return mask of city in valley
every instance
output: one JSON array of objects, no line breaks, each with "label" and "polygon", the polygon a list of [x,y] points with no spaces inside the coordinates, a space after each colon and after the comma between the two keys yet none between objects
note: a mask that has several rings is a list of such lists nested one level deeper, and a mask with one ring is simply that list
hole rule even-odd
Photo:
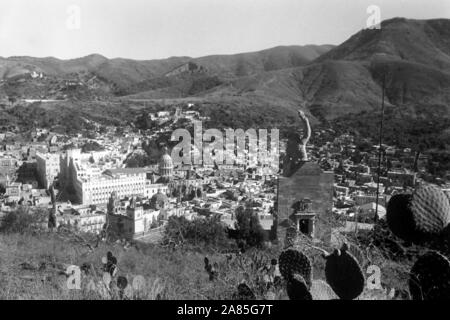
[{"label": "city in valley", "polygon": [[[310,209],[312,213],[338,216],[343,225],[335,229],[340,232],[350,232],[360,228],[372,229],[375,212],[381,220],[386,214],[386,205],[393,194],[409,191],[430,175],[426,168],[430,160],[426,154],[418,154],[409,148],[400,148],[393,145],[382,145],[378,201],[377,196],[379,154],[378,145],[368,145],[365,140],[361,145],[355,145],[355,137],[349,134],[336,135],[332,128],[313,131],[313,143],[307,145],[307,151],[310,155],[309,163],[317,169],[317,176],[328,176],[328,194],[323,194],[317,199],[310,197],[308,188],[321,187],[319,181],[310,182],[308,186],[299,185],[297,194],[290,189],[279,190],[279,176],[283,176],[283,163],[279,171],[265,170],[273,164],[226,163],[198,165],[179,163],[175,165],[168,146],[171,140],[164,142],[156,151],[161,155],[154,162],[142,167],[137,167],[135,159],[146,156],[144,146],[168,133],[181,121],[187,127],[197,121],[207,120],[200,112],[192,111],[190,105],[177,105],[174,112],[162,111],[147,115],[157,124],[154,130],[143,130],[125,126],[118,135],[117,127],[92,123],[92,129],[72,135],[57,133],[48,128],[34,128],[25,135],[13,128],[1,134],[4,139],[0,162],[3,191],[2,202],[2,217],[22,206],[31,211],[55,210],[55,229],[64,227],[81,232],[87,232],[104,236],[106,228],[118,238],[130,241],[157,242],[160,238],[165,224],[171,216],[184,217],[189,220],[215,215],[230,228],[234,228],[236,220],[235,211],[240,206],[250,204],[268,235],[273,228],[276,212],[275,204],[279,195],[285,198],[289,192],[296,201],[320,201],[320,211],[313,205]],[[286,151],[287,140],[280,140],[280,160],[287,158]],[[441,184],[442,191],[448,192],[450,185]],[[313,237],[312,229],[304,232]],[[21,135],[20,143],[13,138]]]},{"label": "city in valley", "polygon": [[[437,0],[425,10],[416,0],[395,7],[389,2],[379,6],[360,0],[357,5],[330,3],[327,17],[312,14],[325,11],[322,2],[284,0],[275,5],[260,1],[240,1],[239,7],[226,1],[217,6],[194,0],[182,2],[137,1],[131,5],[119,2],[107,10],[92,1],[51,7],[45,1],[0,3],[0,272],[0,299],[220,300],[449,300],[450,292],[450,25],[448,1]],[[211,317],[215,314],[269,314],[278,310],[276,304],[222,304],[224,310],[201,304],[179,304],[179,314]]]}]

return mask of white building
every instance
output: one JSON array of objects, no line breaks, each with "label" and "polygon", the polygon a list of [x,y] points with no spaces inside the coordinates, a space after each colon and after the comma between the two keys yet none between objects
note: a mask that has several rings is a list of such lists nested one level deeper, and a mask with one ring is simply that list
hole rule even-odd
[{"label": "white building", "polygon": [[104,171],[100,176],[84,179],[86,178],[80,178],[75,181],[74,186],[77,200],[83,204],[103,204],[107,203],[111,193],[115,191],[120,198],[136,196],[144,197],[146,182],[146,171],[142,169],[127,168],[129,169],[112,169]]},{"label": "white building", "polygon": [[88,206],[73,206],[75,207],[66,208],[61,214],[57,215],[57,220],[58,226],[65,226],[71,229],[79,231],[93,233],[98,234],[102,231],[103,227],[106,222],[106,215],[104,212],[98,211]]},{"label": "white building", "polygon": [[[66,155],[61,157],[61,172],[60,177],[61,187],[69,194],[73,195],[73,201],[85,205],[96,204],[106,204],[112,192],[116,192],[118,197],[122,199],[126,197],[133,197],[150,198],[159,192],[167,195],[168,189],[168,185],[164,183],[160,183],[147,179],[148,168],[113,168],[107,169],[103,168],[84,160],[80,150],[69,150]],[[171,160],[169,155],[165,154],[160,162],[160,169],[168,179],[172,172]]]}]

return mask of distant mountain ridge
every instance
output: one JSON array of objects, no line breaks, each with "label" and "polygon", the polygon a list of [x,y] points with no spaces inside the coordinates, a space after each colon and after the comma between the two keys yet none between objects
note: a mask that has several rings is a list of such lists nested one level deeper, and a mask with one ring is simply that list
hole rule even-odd
[{"label": "distant mountain ridge", "polygon": [[379,109],[381,102],[381,88],[384,77],[386,85],[387,104],[403,107],[405,111],[412,112],[427,109],[445,111],[450,115],[450,19],[424,20],[412,20],[401,18],[395,18],[382,22],[380,30],[362,30],[340,45],[331,49],[306,65],[294,68],[262,73],[250,78],[241,78],[233,82],[234,90],[227,88],[227,90],[246,96],[268,96],[290,102],[293,107],[305,105],[307,110],[318,119],[330,120],[350,114]]},{"label": "distant mountain ridge", "polygon": [[94,54],[80,58],[67,60],[62,60],[54,58],[13,57],[7,58],[0,58],[0,79],[8,80],[27,75],[33,71],[41,72],[48,76],[63,78],[72,76],[76,74],[85,74],[89,73],[121,88],[125,89],[140,82],[160,77],[169,72],[187,63],[194,63],[214,74],[218,73],[226,77],[231,77],[263,71],[286,68],[303,65],[311,61],[331,48],[331,45],[319,46],[308,45],[310,46],[293,46],[277,47],[257,52],[245,53],[233,55],[219,55],[196,58],[184,57],[172,57],[167,59],[151,60],[135,60],[119,58],[108,59],[98,54]]},{"label": "distant mountain ridge", "polygon": [[[214,55],[196,58],[182,57],[154,60],[109,59],[97,54],[70,60],[24,57],[0,58],[0,96],[38,97],[51,98],[57,97],[93,100],[98,99],[175,99],[179,101],[191,99],[225,106],[230,103],[245,108],[250,105],[276,110],[288,117],[296,118],[296,108],[304,108],[314,119],[325,121],[364,111],[370,112],[379,108],[381,101],[381,85],[384,78],[386,84],[387,106],[399,106],[411,113],[422,110],[439,110],[445,113],[450,111],[450,19],[417,20],[394,18],[382,22],[380,30],[361,30],[338,46],[327,45],[281,46],[261,51],[228,55]],[[44,79],[35,76],[44,73]]]}]

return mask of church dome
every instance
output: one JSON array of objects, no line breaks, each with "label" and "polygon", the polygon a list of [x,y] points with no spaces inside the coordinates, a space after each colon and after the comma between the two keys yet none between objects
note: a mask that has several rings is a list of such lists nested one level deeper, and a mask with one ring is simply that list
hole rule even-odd
[{"label": "church dome", "polygon": [[159,164],[160,168],[173,168],[173,163],[172,159],[169,154],[164,154],[160,159],[160,160]]},{"label": "church dome", "polygon": [[172,175],[173,171],[173,162],[171,157],[168,153],[167,147],[166,149],[165,147],[164,152],[160,159],[159,164],[159,174],[163,177],[169,177]]}]

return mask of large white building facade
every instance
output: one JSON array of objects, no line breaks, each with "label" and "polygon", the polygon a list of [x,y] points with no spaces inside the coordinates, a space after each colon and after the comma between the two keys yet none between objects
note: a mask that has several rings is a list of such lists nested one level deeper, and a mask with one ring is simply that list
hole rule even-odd
[{"label": "large white building facade", "polygon": [[[79,149],[73,150],[69,150],[60,158],[60,187],[77,203],[85,205],[97,205],[106,204],[112,192],[116,192],[117,196],[121,199],[127,197],[134,197],[149,198],[159,192],[168,193],[168,185],[163,183],[156,183],[147,178],[148,168],[125,168],[105,169],[85,162]],[[166,158],[171,156],[165,155]]]},{"label": "large white building facade", "polygon": [[144,198],[146,182],[146,172],[142,169],[130,169],[111,169],[104,172],[99,176],[87,179],[83,178],[77,179],[74,184],[76,197],[81,204],[103,204],[107,203],[111,193],[115,191],[119,198],[138,196]]}]

